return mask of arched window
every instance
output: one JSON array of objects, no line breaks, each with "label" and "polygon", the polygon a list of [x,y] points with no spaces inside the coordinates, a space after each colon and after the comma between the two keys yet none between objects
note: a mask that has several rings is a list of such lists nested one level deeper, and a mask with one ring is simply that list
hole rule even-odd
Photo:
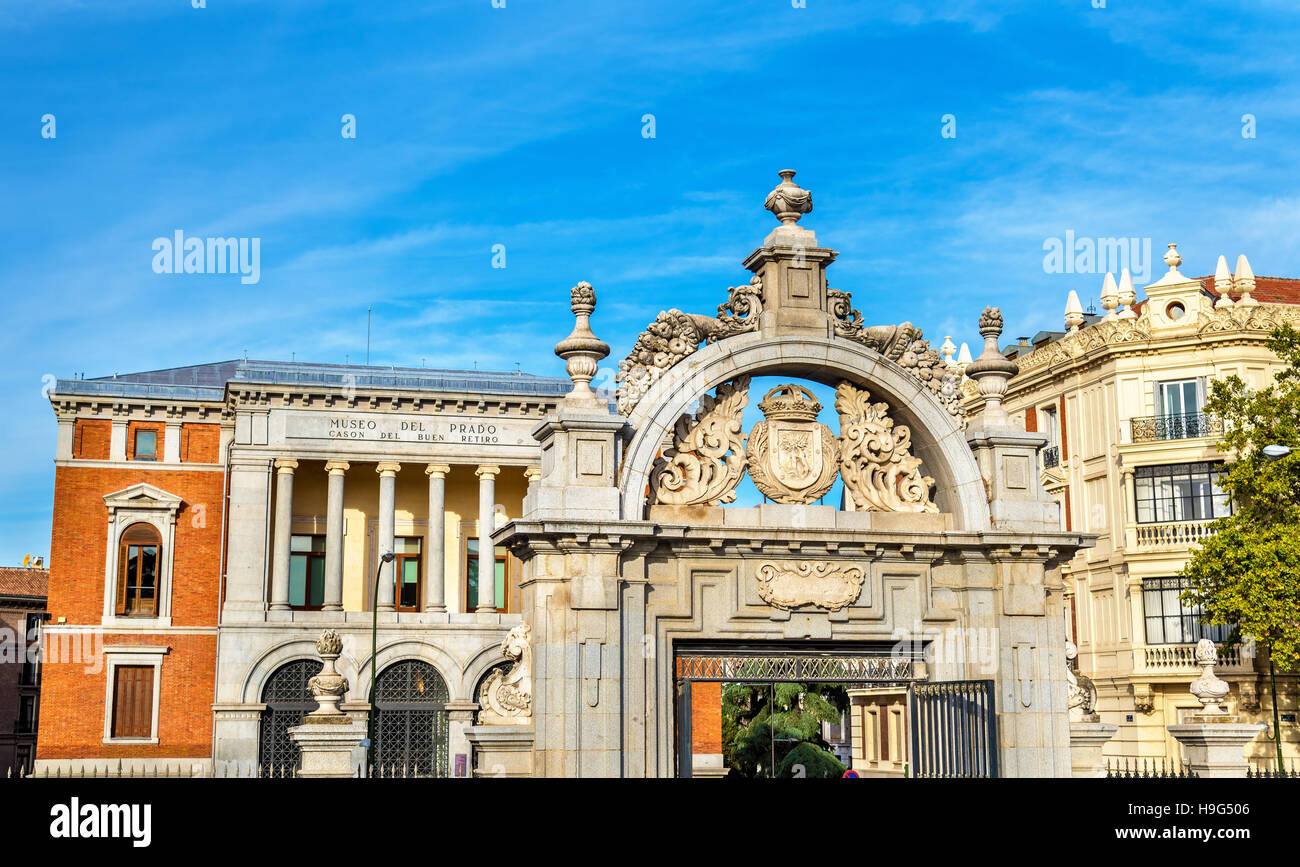
[{"label": "arched window", "polygon": [[375,740],[372,763],[375,775],[425,776],[448,777],[448,712],[445,707],[450,694],[445,681],[432,665],[418,660],[405,660],[386,668],[377,676],[374,695],[375,715]]},{"label": "arched window", "polygon": [[161,561],[161,538],[157,529],[149,524],[136,522],[125,529],[119,539],[119,553],[116,602],[116,613],[122,616],[157,617],[159,588],[159,565]]},{"label": "arched window", "polygon": [[300,750],[287,731],[302,724],[306,714],[316,709],[317,703],[307,687],[308,681],[323,669],[321,660],[303,659],[288,663],[275,671],[263,686],[262,701],[267,707],[261,714],[259,759],[264,776],[291,776],[299,764]]}]

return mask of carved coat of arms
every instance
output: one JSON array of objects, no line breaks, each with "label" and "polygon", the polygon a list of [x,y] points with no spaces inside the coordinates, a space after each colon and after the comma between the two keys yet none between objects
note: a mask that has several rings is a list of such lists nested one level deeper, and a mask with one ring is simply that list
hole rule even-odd
[{"label": "carved coat of arms", "polygon": [[832,486],[838,471],[839,456],[837,440],[829,427],[816,421],[821,405],[807,388],[793,384],[785,384],[772,389],[758,405],[766,420],[755,424],[749,436],[747,451],[748,468],[755,485],[765,495],[777,503],[804,504],[820,499]]}]

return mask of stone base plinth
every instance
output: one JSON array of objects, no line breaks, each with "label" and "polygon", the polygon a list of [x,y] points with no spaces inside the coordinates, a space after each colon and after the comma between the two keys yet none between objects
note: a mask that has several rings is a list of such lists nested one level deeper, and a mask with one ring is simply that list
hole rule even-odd
[{"label": "stone base plinth", "polygon": [[1208,778],[1245,777],[1249,768],[1244,749],[1266,728],[1262,723],[1250,724],[1236,723],[1234,717],[1223,715],[1198,715],[1195,722],[1167,726],[1168,731],[1186,748],[1190,770],[1199,777]]},{"label": "stone base plinth", "polygon": [[1106,776],[1106,770],[1102,752],[1105,743],[1111,739],[1118,729],[1118,725],[1103,723],[1096,719],[1070,722],[1070,748],[1072,776],[1076,778],[1097,778]]},{"label": "stone base plinth", "polygon": [[533,773],[534,730],[532,726],[476,725],[466,729],[466,737],[473,747],[475,758],[475,768],[473,773],[475,777],[531,777]]},{"label": "stone base plinth", "polygon": [[356,776],[357,770],[354,764],[354,752],[366,736],[365,726],[357,723],[345,714],[333,715],[307,716],[303,725],[291,728],[287,732],[301,750],[301,764],[297,776],[302,777],[345,778]]},{"label": "stone base plinth", "polygon": [[725,765],[723,754],[696,754],[692,756],[691,777],[696,778],[718,778],[725,777],[729,772],[729,768]]}]

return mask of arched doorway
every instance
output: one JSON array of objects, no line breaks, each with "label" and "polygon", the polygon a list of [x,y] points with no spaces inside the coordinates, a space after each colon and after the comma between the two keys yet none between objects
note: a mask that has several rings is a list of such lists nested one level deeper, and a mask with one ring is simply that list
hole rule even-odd
[{"label": "arched doorway", "polygon": [[313,659],[303,659],[290,662],[277,669],[267,680],[262,691],[262,702],[267,706],[261,715],[259,746],[259,761],[264,776],[292,776],[299,763],[301,750],[288,734],[290,728],[301,725],[306,714],[316,709],[317,703],[307,687],[308,681],[322,670],[322,661]]},{"label": "arched doorway", "polygon": [[374,702],[375,708],[373,764],[377,774],[389,775],[447,777],[449,726],[446,705],[450,695],[445,681],[433,666],[420,660],[404,660],[384,669],[376,679]]}]

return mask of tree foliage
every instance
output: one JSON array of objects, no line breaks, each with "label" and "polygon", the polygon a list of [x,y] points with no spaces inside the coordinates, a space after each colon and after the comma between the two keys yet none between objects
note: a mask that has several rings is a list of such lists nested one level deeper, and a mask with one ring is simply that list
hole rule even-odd
[{"label": "tree foliage", "polygon": [[[1232,456],[1221,482],[1233,503],[1233,514],[1212,523],[1212,534],[1197,547],[1182,572],[1190,587],[1183,595],[1184,604],[1201,604],[1209,623],[1232,627],[1233,641],[1250,637],[1269,651],[1271,660],[1280,670],[1300,669],[1300,333],[1286,325],[1271,333],[1267,345],[1285,364],[1271,385],[1254,391],[1236,375],[1214,382],[1205,412],[1224,420],[1224,434],[1220,450]],[[1262,451],[1269,444],[1291,446],[1293,453],[1272,461]]]},{"label": "tree foliage", "polygon": [[727,684],[722,690],[723,748],[724,756],[734,775],[749,777],[819,777],[840,776],[846,768],[831,752],[821,733],[822,722],[838,723],[848,704],[847,692],[842,685],[789,683],[761,684]]}]

